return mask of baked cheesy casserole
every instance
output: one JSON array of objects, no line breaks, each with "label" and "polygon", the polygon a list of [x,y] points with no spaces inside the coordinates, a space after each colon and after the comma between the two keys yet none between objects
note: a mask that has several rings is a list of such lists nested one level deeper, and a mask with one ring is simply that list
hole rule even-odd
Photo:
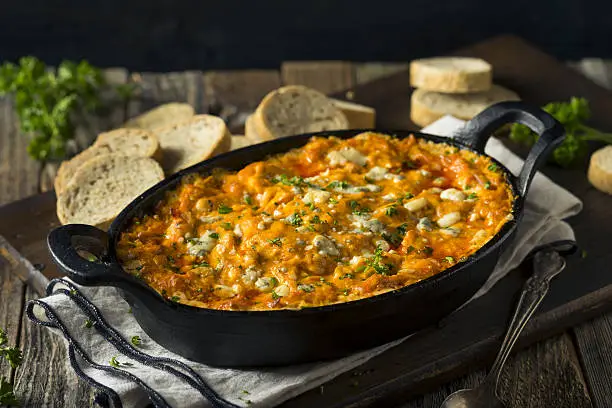
[{"label": "baked cheesy casserole", "polygon": [[188,175],[149,214],[131,221],[117,243],[118,259],[126,271],[141,279],[165,297],[173,301],[198,307],[227,310],[258,310],[311,307],[356,300],[407,286],[436,274],[463,260],[490,240],[512,216],[513,194],[504,174],[490,158],[445,144],[409,137],[404,139],[368,132],[347,140],[314,137],[303,147],[248,165],[238,172],[215,171],[210,175]]}]

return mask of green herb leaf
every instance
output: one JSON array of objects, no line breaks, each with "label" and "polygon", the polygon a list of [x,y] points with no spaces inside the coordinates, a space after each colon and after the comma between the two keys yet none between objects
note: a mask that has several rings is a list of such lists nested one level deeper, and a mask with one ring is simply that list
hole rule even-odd
[{"label": "green herb leaf", "polygon": [[92,320],[88,319],[86,319],[84,323],[84,327],[86,328],[90,328],[93,327],[94,323]]},{"label": "green herb leaf", "polygon": [[252,197],[248,194],[244,196],[244,202],[248,205],[252,205],[253,203]]},{"label": "green herb leaf", "polygon": [[219,215],[220,214],[227,214],[232,212],[233,210],[232,208],[223,204],[220,204],[218,208]]},{"label": "green herb leaf", "polygon": [[445,261],[449,263],[453,263],[455,261],[454,257],[450,256],[446,256],[445,259]]},{"label": "green herb leaf", "polygon": [[297,289],[307,293],[313,292],[315,289],[316,288],[312,285],[308,284],[298,284]]},{"label": "green herb leaf", "polygon": [[18,406],[19,404],[14,393],[12,384],[5,379],[4,377],[0,377],[0,406]]},{"label": "green herb leaf", "polygon": [[385,214],[390,217],[391,217],[397,214],[398,213],[397,209],[395,205],[392,205],[386,209]]},{"label": "green herb leaf", "polygon": [[475,193],[471,193],[465,198],[468,200],[477,200],[478,198],[477,194]]},{"label": "green herb leaf", "polygon": [[325,189],[339,189],[343,190],[348,188],[349,187],[349,183],[345,181],[333,181],[325,187],[327,188]]},{"label": "green herb leaf", "polygon": [[499,167],[498,168],[497,164],[493,163],[492,164],[488,166],[488,170],[491,171],[495,172],[498,171]]},{"label": "green herb leaf", "polygon": [[113,356],[110,360],[110,364],[112,367],[119,368],[122,366],[126,367],[130,367],[134,365],[133,364],[129,362],[126,362],[122,363],[117,360],[117,356]]},{"label": "green herb leaf", "polygon": [[297,212],[294,213],[294,214],[288,217],[287,216],[287,221],[292,225],[298,227],[302,225],[303,223],[303,221],[299,213]]},{"label": "green herb leaf", "polygon": [[222,225],[220,226],[226,230],[231,230],[232,228],[232,224],[229,222],[223,222],[219,225]]},{"label": "green herb leaf", "polygon": [[215,239],[219,239],[219,234],[215,232],[211,232],[213,233],[209,233],[209,237]]},{"label": "green herb leaf", "polygon": [[277,237],[273,239],[269,239],[266,241],[273,245],[275,245],[281,247],[282,245],[282,239],[279,237]]},{"label": "green herb leaf", "polygon": [[141,336],[136,335],[131,337],[131,342],[134,346],[139,347],[142,345],[142,341],[140,337]]}]

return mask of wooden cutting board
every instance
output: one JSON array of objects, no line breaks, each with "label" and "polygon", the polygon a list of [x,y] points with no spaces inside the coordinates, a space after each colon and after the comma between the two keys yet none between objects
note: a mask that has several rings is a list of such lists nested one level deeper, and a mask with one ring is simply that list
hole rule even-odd
[{"label": "wooden cutting board", "polygon": [[[490,362],[499,344],[517,295],[529,271],[528,264],[505,278],[489,293],[430,329],[417,334],[400,345],[355,370],[342,375],[326,384],[323,392],[317,389],[299,396],[283,405],[290,407],[335,406],[389,406],[414,394],[423,392],[479,366]],[[585,207],[582,213],[570,220],[580,244],[588,255],[571,259],[566,271],[553,281],[551,292],[521,338],[521,347],[557,333],[612,308],[612,253],[608,234],[612,231],[612,197],[599,192],[587,183],[584,166],[578,169],[568,170],[551,167],[543,169],[547,175],[582,199]],[[554,59],[515,37],[501,37],[496,39],[461,50],[456,54],[482,57],[493,64],[496,81],[518,92],[525,101],[540,105],[549,101],[568,99],[572,96],[583,96],[589,100],[594,114],[593,124],[604,130],[612,131],[612,94]],[[46,276],[52,277],[59,275],[49,258],[45,242],[47,232],[57,224],[54,193],[50,192],[15,202],[0,208],[0,234],[32,262],[39,265]],[[378,126],[383,129],[418,129],[409,120],[410,89],[407,71],[353,89],[353,100],[376,108]],[[516,151],[524,153],[519,147],[510,145]]]}]

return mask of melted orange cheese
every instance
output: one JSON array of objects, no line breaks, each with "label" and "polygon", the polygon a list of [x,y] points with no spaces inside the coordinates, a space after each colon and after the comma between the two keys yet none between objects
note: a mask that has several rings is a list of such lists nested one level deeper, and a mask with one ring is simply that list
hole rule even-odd
[{"label": "melted orange cheese", "polygon": [[411,137],[401,140],[376,133],[365,133],[348,140],[314,137],[306,146],[247,166],[235,174],[216,170],[211,176],[189,175],[158,204],[153,213],[133,221],[122,234],[117,246],[118,256],[125,270],[139,277],[168,299],[197,307],[230,310],[254,310],[311,307],[354,300],[401,288],[432,276],[461,261],[491,239],[512,216],[512,193],[504,175],[489,158],[464,150]]}]

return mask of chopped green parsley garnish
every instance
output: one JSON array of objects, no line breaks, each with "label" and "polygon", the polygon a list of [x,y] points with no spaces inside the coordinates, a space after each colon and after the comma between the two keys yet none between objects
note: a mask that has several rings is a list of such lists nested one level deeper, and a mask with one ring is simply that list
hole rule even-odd
[{"label": "chopped green parsley garnish", "polygon": [[141,336],[135,335],[137,336],[132,336],[131,341],[131,342],[133,345],[138,347],[142,345],[142,341],[140,337]]},{"label": "chopped green parsley garnish", "polygon": [[274,291],[272,291],[271,294],[272,298],[275,300],[279,299],[282,296],[280,296]]},{"label": "chopped green parsley garnish", "polygon": [[88,319],[86,319],[84,325],[85,328],[89,328],[93,327],[94,323],[92,320]]},{"label": "chopped green parsley garnish", "polygon": [[491,189],[491,183],[487,181],[484,185],[484,188],[488,190]]},{"label": "chopped green parsley garnish", "polygon": [[278,246],[282,246],[282,239],[279,237],[276,238],[267,240],[270,244]]},{"label": "chopped green parsley garnish", "polygon": [[477,194],[475,193],[470,193],[467,197],[466,199],[469,200],[477,200],[478,198]]},{"label": "chopped green parsley garnish", "polygon": [[314,215],[310,221],[312,224],[320,224],[321,222],[321,220],[319,216],[318,215],[315,215],[315,217]]},{"label": "chopped green parsley garnish", "polygon": [[488,169],[490,171],[497,172],[497,171],[499,167],[494,163],[490,165],[489,164]]},{"label": "chopped green parsley garnish", "polygon": [[253,203],[252,197],[249,195],[245,195],[244,198],[244,202],[248,205],[252,205]]},{"label": "chopped green parsley garnish", "polygon": [[305,284],[299,284],[297,287],[297,289],[307,293],[313,292],[315,288],[313,285]]},{"label": "chopped green parsley garnish", "polygon": [[451,256],[446,256],[445,259],[446,262],[451,263],[455,262],[455,259]]},{"label": "chopped green parsley garnish", "polygon": [[329,203],[332,204],[337,204],[338,202],[339,201],[332,197],[330,198],[329,199]]},{"label": "chopped green parsley garnish", "polygon": [[287,220],[291,225],[296,226],[301,226],[303,222],[303,221],[299,213],[297,212],[295,212],[295,213],[287,218]]},{"label": "chopped green parsley garnish", "polygon": [[219,238],[219,234],[215,232],[211,233],[209,235],[210,238],[217,239]]},{"label": "chopped green parsley garnish", "polygon": [[383,261],[385,257],[383,251],[381,247],[377,247],[377,248],[373,256],[372,256],[366,260],[366,271],[371,268],[378,274],[387,275],[392,275],[393,264],[384,264]]},{"label": "chopped green parsley garnish", "polygon": [[122,363],[117,360],[117,356],[113,356],[110,361],[110,365],[113,367],[118,368],[121,366],[129,367],[134,365],[133,364],[128,362],[126,362]]},{"label": "chopped green parsley garnish", "polygon": [[348,188],[349,187],[349,183],[345,181],[332,181],[331,183],[327,185],[326,189],[341,189],[343,190]]},{"label": "chopped green parsley garnish", "polygon": [[422,252],[422,253],[428,256],[432,255],[433,253],[433,248],[429,247],[430,246],[426,246],[421,250]]},{"label": "chopped green parsley garnish", "polygon": [[391,217],[397,214],[397,209],[395,205],[392,205],[386,209],[385,214],[390,217]]},{"label": "chopped green parsley garnish", "polygon": [[172,296],[170,299],[171,301],[176,303],[180,301],[180,297],[175,295],[176,296]]},{"label": "chopped green parsley garnish", "polygon": [[223,204],[221,204],[220,206],[219,204],[218,212],[221,214],[227,214],[232,212],[233,210],[232,208]]},{"label": "chopped green parsley garnish", "polygon": [[232,228],[232,224],[229,222],[223,222],[222,224],[221,222],[221,227],[225,229],[226,230],[231,230]]}]

